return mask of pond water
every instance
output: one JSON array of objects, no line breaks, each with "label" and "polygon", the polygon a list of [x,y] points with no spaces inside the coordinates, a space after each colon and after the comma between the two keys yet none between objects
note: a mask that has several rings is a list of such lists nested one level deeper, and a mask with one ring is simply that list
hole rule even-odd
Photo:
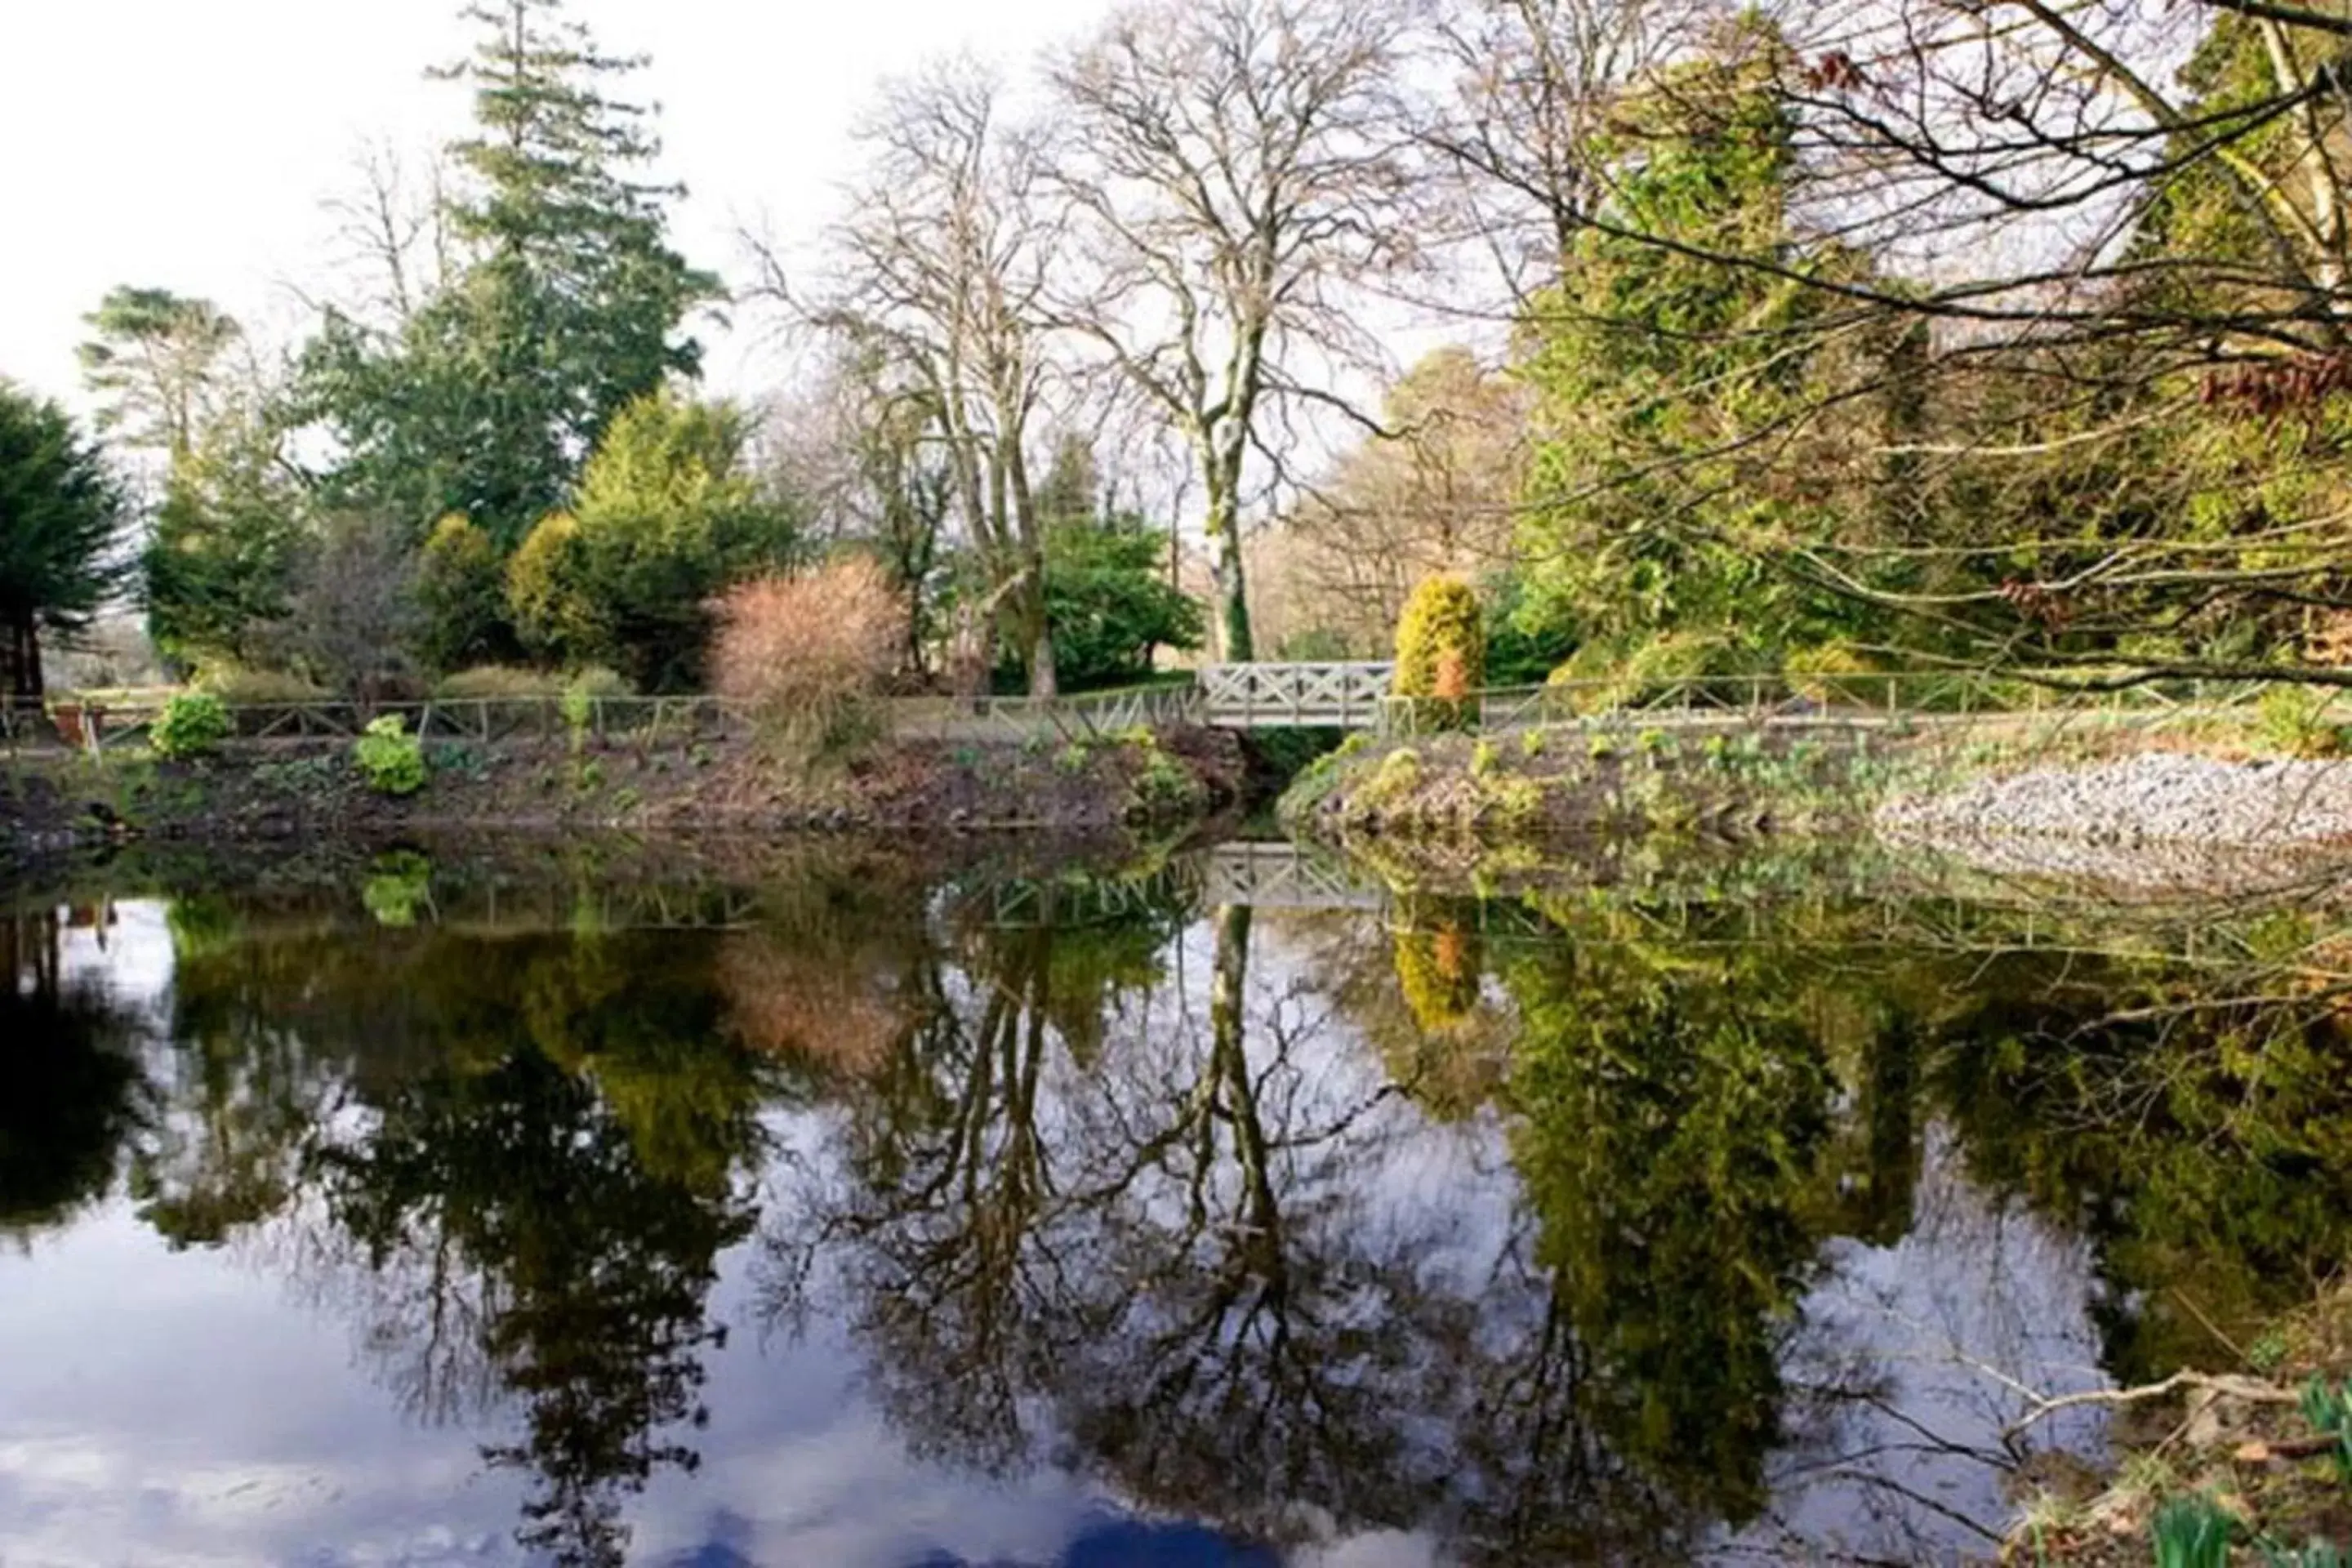
[{"label": "pond water", "polygon": [[0,1559],[9,1563],[1163,1565],[1960,1561],[1987,1553],[2011,1514],[2019,1478],[2102,1458],[2102,1418],[2082,1408],[2011,1431],[2036,1398],[2171,1369],[2305,1294],[2352,1228],[2352,1090],[2334,999],[2306,962],[2325,921],[2305,911],[2122,911],[1781,862],[1624,858],[1485,898],[1409,892],[1326,866],[971,864],[845,845],[737,853],[544,854],[527,864],[405,851],[348,867],[94,868],[0,905],[11,986],[0,1003]]}]

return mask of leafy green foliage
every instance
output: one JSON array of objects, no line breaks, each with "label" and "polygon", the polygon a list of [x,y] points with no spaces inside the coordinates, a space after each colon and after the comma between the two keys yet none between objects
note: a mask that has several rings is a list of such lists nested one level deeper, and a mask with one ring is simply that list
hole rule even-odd
[{"label": "leafy green foliage", "polygon": [[[1723,639],[1728,667],[1770,668],[1781,647],[1827,635],[1846,613],[1839,602],[1804,589],[1775,563],[1781,541],[1850,537],[1864,509],[1838,485],[1875,476],[1871,461],[1841,443],[1878,433],[1813,416],[1762,450],[1751,437],[1814,406],[1842,370],[1811,331],[1828,296],[1786,276],[1832,278],[1850,259],[1797,245],[1786,212],[1792,124],[1770,89],[1778,42],[1759,23],[1736,29],[1614,117],[1620,126],[1587,150],[1610,170],[1609,226],[1580,229],[1562,264],[1562,282],[1527,311],[1520,373],[1536,395],[1534,457],[1522,531],[1525,597],[1514,616],[1522,631],[1580,644],[1600,666],[1612,666],[1651,639],[1695,631]],[[1758,259],[1773,270],[1735,267],[1628,233]]]},{"label": "leafy green foliage", "polygon": [[1575,641],[1569,629],[1538,616],[1522,616],[1521,608],[1525,595],[1525,575],[1517,569],[1491,574],[1479,582],[1479,596],[1485,606],[1486,686],[1500,689],[1539,685],[1575,651]]},{"label": "leafy green foliage", "polygon": [[442,672],[501,662],[513,658],[517,646],[506,595],[505,563],[490,535],[461,514],[450,514],[436,524],[420,552],[415,591],[420,613],[419,654],[428,668]]},{"label": "leafy green foliage", "polygon": [[[1050,530],[1045,543],[1046,606],[1057,679],[1062,690],[1076,691],[1129,683],[1150,675],[1156,648],[1192,650],[1201,647],[1205,629],[1201,605],[1166,580],[1166,538],[1139,516],[1130,515],[1064,522]],[[1007,647],[1007,674],[1021,672],[1019,647]],[[1066,487],[1077,482],[1065,476],[1059,482]]]},{"label": "leafy green foliage", "polygon": [[556,0],[509,0],[468,10],[483,37],[471,58],[442,74],[473,86],[478,132],[450,149],[464,182],[442,212],[460,245],[463,265],[452,281],[388,328],[334,315],[303,355],[301,410],[333,431],[344,458],[327,479],[332,501],[383,509],[423,526],[453,511],[469,516],[508,550],[572,490],[582,454],[595,449],[620,409],[699,368],[699,347],[678,331],[688,312],[719,292],[715,279],[688,266],[666,240],[665,205],[677,192],[635,177],[658,152],[641,107],[606,96],[605,84],[643,63],[602,53]]},{"label": "leafy green foliage", "polygon": [[2336,1440],[2329,1454],[2339,1484],[2352,1489],[2352,1380],[2331,1388],[2325,1379],[2314,1375],[2301,1390],[2300,1407],[2305,1417],[2316,1431]]},{"label": "leafy green foliage", "polygon": [[233,720],[224,700],[215,694],[198,691],[173,695],[151,731],[152,746],[160,755],[175,760],[211,754],[234,731]]},{"label": "leafy green foliage", "polygon": [[2264,692],[2258,704],[2257,732],[2264,745],[2292,758],[2324,758],[2342,754],[2352,729],[2352,706],[2336,689],[2278,686]]},{"label": "leafy green foliage", "polygon": [[263,460],[255,453],[196,454],[179,466],[167,483],[141,564],[150,632],[166,656],[200,667],[215,661],[256,662],[268,658],[274,626],[287,616],[304,531],[302,503],[282,480],[255,466]]},{"label": "leafy green foliage", "polygon": [[260,389],[232,373],[227,356],[244,337],[238,323],[209,301],[151,288],[117,288],[87,320],[95,335],[79,350],[88,387],[102,402],[100,426],[130,447],[155,451],[165,458],[162,495],[142,564],[151,633],[163,653],[185,664],[261,658],[270,626],[285,616],[309,504],[282,454],[282,413]]},{"label": "leafy green foliage", "polygon": [[712,633],[708,603],[730,586],[789,564],[797,542],[797,518],[745,470],[743,417],[730,405],[692,403],[661,394],[633,404],[618,416],[583,474],[571,512],[552,515],[536,528],[509,567],[509,599],[517,626],[534,650],[569,664],[605,663],[619,667],[642,690],[687,689],[700,684],[703,651]]},{"label": "leafy green foliage", "polygon": [[106,404],[99,427],[128,444],[164,452],[175,464],[196,450],[215,413],[220,359],[243,335],[238,322],[209,300],[179,296],[164,289],[124,286],[112,289],[85,321],[95,335],[77,350],[88,387]]},{"label": "leafy green foliage", "polygon": [[0,699],[41,694],[39,640],[44,632],[68,636],[80,629],[125,579],[116,546],[126,516],[122,497],[95,444],[84,439],[62,408],[0,381]]},{"label": "leafy green foliage", "polygon": [[2168,1498],[2158,1509],[2152,1523],[2156,1568],[2227,1568],[2235,1526],[2234,1519],[2209,1496],[2200,1493]]},{"label": "leafy green foliage", "polygon": [[394,797],[413,795],[424,787],[429,774],[420,739],[408,733],[402,717],[389,713],[372,721],[354,744],[353,762],[371,790]]}]

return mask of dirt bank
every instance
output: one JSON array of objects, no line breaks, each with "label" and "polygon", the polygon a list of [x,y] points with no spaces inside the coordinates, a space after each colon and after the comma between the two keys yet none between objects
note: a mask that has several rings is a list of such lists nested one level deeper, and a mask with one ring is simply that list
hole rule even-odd
[{"label": "dirt bank", "polygon": [[205,760],[170,763],[127,752],[98,763],[67,752],[31,752],[0,765],[0,863],[31,859],[84,844],[128,836],[269,841],[336,834],[369,838],[430,832],[595,829],[632,832],[1042,828],[1067,832],[1181,824],[1237,802],[1244,784],[1245,763],[1233,737],[1205,730],[1044,743],[887,742],[846,763],[811,768],[777,759],[747,742],[667,747],[523,742],[491,746],[435,745],[428,785],[402,799],[371,793],[351,765],[346,743],[323,742],[242,746]]},{"label": "dirt bank", "polygon": [[1867,734],[1801,731],[1699,732],[1627,729],[1620,732],[1559,727],[1478,736],[1447,735],[1379,742],[1360,739],[1307,769],[1281,801],[1280,816],[1294,829],[1327,837],[1530,839],[1600,831],[1686,829],[1735,837],[1796,828],[1819,829],[1859,821],[1866,811],[1862,792],[1884,766]]}]

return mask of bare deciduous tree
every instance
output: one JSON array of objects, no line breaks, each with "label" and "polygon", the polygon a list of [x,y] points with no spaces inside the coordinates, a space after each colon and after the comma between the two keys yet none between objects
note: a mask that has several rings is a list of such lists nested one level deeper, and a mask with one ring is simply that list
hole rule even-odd
[{"label": "bare deciduous tree", "polygon": [[1254,658],[1241,536],[1244,511],[1255,492],[1280,481],[1292,419],[1318,406],[1362,420],[1338,388],[1338,367],[1378,361],[1378,341],[1359,323],[1353,287],[1405,266],[1417,253],[1416,228],[1406,221],[1406,130],[1395,88],[1404,14],[1390,0],[1335,5],[1305,0],[1147,0],[1119,12],[1090,43],[1055,62],[1051,72],[1066,140],[1054,169],[1081,243],[1078,274],[1057,289],[1061,320],[1090,340],[1111,366],[1182,436],[1201,478],[1218,584],[1217,654],[1229,661]]},{"label": "bare deciduous tree", "polygon": [[1515,511],[1525,479],[1530,400],[1524,387],[1482,366],[1471,352],[1457,346],[1433,352],[1413,366],[1388,393],[1382,419],[1393,435],[1369,438],[1344,457],[1309,497],[1252,542],[1258,629],[1276,635],[1318,632],[1334,635],[1352,656],[1381,656],[1390,644],[1405,601],[1421,578],[1444,572],[1475,579],[1506,568],[1512,560]]},{"label": "bare deciduous tree", "polygon": [[[1605,199],[1611,182],[1603,146],[1626,91],[1657,66],[1693,47],[1714,8],[1702,0],[1450,0],[1437,7],[1429,30],[1433,62],[1447,86],[1418,116],[1419,136],[1449,197],[1442,236],[1485,256],[1507,290],[1512,307],[1556,281],[1571,241]],[[1480,310],[1475,295],[1454,303]]]},{"label": "bare deciduous tree", "polygon": [[889,89],[880,110],[860,131],[868,163],[850,215],[833,234],[833,274],[813,293],[792,289],[772,250],[762,254],[768,291],[789,301],[805,322],[864,352],[881,353],[915,373],[938,421],[961,512],[988,574],[987,603],[1005,605],[1035,695],[1052,695],[1056,684],[1045,614],[1043,531],[1031,491],[1029,442],[1045,426],[1060,375],[1048,353],[1052,327],[1044,307],[1045,277],[1058,252],[1055,220],[1041,195],[1043,168],[1035,135],[1005,121],[996,79],[970,61],[946,61]]}]

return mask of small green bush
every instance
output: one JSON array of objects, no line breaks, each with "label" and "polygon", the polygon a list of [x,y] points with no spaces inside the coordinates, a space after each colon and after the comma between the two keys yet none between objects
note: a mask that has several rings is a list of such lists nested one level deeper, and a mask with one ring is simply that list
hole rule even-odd
[{"label": "small green bush", "polygon": [[1127,744],[1136,756],[1137,764],[1129,782],[1127,815],[1129,821],[1157,819],[1200,808],[1206,794],[1199,781],[1159,746],[1155,738],[1149,735]]},{"label": "small green bush", "polygon": [[1421,760],[1417,752],[1407,747],[1388,753],[1381,759],[1371,777],[1358,787],[1349,804],[1368,808],[1377,808],[1391,803],[1412,793],[1421,783]]},{"label": "small green bush", "polygon": [[2203,1493],[2168,1498],[2158,1509],[2152,1525],[2157,1568],[2227,1568],[2235,1524],[2233,1517]]},{"label": "small green bush", "polygon": [[2328,1452],[2340,1485],[2352,1489],[2352,1379],[2332,1388],[2323,1378],[2315,1375],[2302,1388],[2300,1405],[2305,1417],[2316,1431],[2335,1440],[2335,1447]]},{"label": "small green bush", "polygon": [[2338,702],[2345,694],[2334,689],[2315,689],[2294,686],[2275,686],[2265,691],[2259,703],[2257,725],[2258,737],[2266,747],[2291,757],[2321,758],[2340,755],[2347,750],[2347,726],[2335,721],[2352,716],[2352,698]]},{"label": "small green bush", "polygon": [[400,715],[385,715],[371,722],[353,748],[353,762],[370,788],[378,793],[398,797],[415,794],[426,784],[428,770],[420,740],[407,733]]},{"label": "small green bush", "polygon": [[444,678],[434,689],[436,697],[455,700],[511,700],[544,699],[559,695],[562,689],[562,678],[549,672],[528,668],[502,665],[482,665],[457,671]]},{"label": "small green bush", "polygon": [[505,665],[483,665],[452,673],[435,687],[436,697],[457,700],[517,700],[558,699],[576,691],[590,699],[630,696],[635,694],[625,677],[604,666],[590,666],[570,673]]},{"label": "small green bush", "polygon": [[1501,763],[1500,751],[1490,738],[1481,737],[1474,746],[1470,763],[1470,770],[1474,778],[1484,780],[1497,772]]},{"label": "small green bush", "polygon": [[186,759],[212,753],[233,731],[234,724],[226,704],[217,694],[198,691],[177,694],[171,699],[151,731],[151,742],[156,753],[170,759]]},{"label": "small green bush", "polygon": [[565,679],[564,689],[570,692],[578,692],[593,699],[625,698],[636,695],[635,689],[625,675],[606,666],[588,665],[572,672]]},{"label": "small green bush", "polygon": [[290,672],[253,669],[229,663],[205,666],[193,683],[197,689],[215,695],[230,705],[262,705],[304,703],[331,700],[333,694],[321,686]]}]

